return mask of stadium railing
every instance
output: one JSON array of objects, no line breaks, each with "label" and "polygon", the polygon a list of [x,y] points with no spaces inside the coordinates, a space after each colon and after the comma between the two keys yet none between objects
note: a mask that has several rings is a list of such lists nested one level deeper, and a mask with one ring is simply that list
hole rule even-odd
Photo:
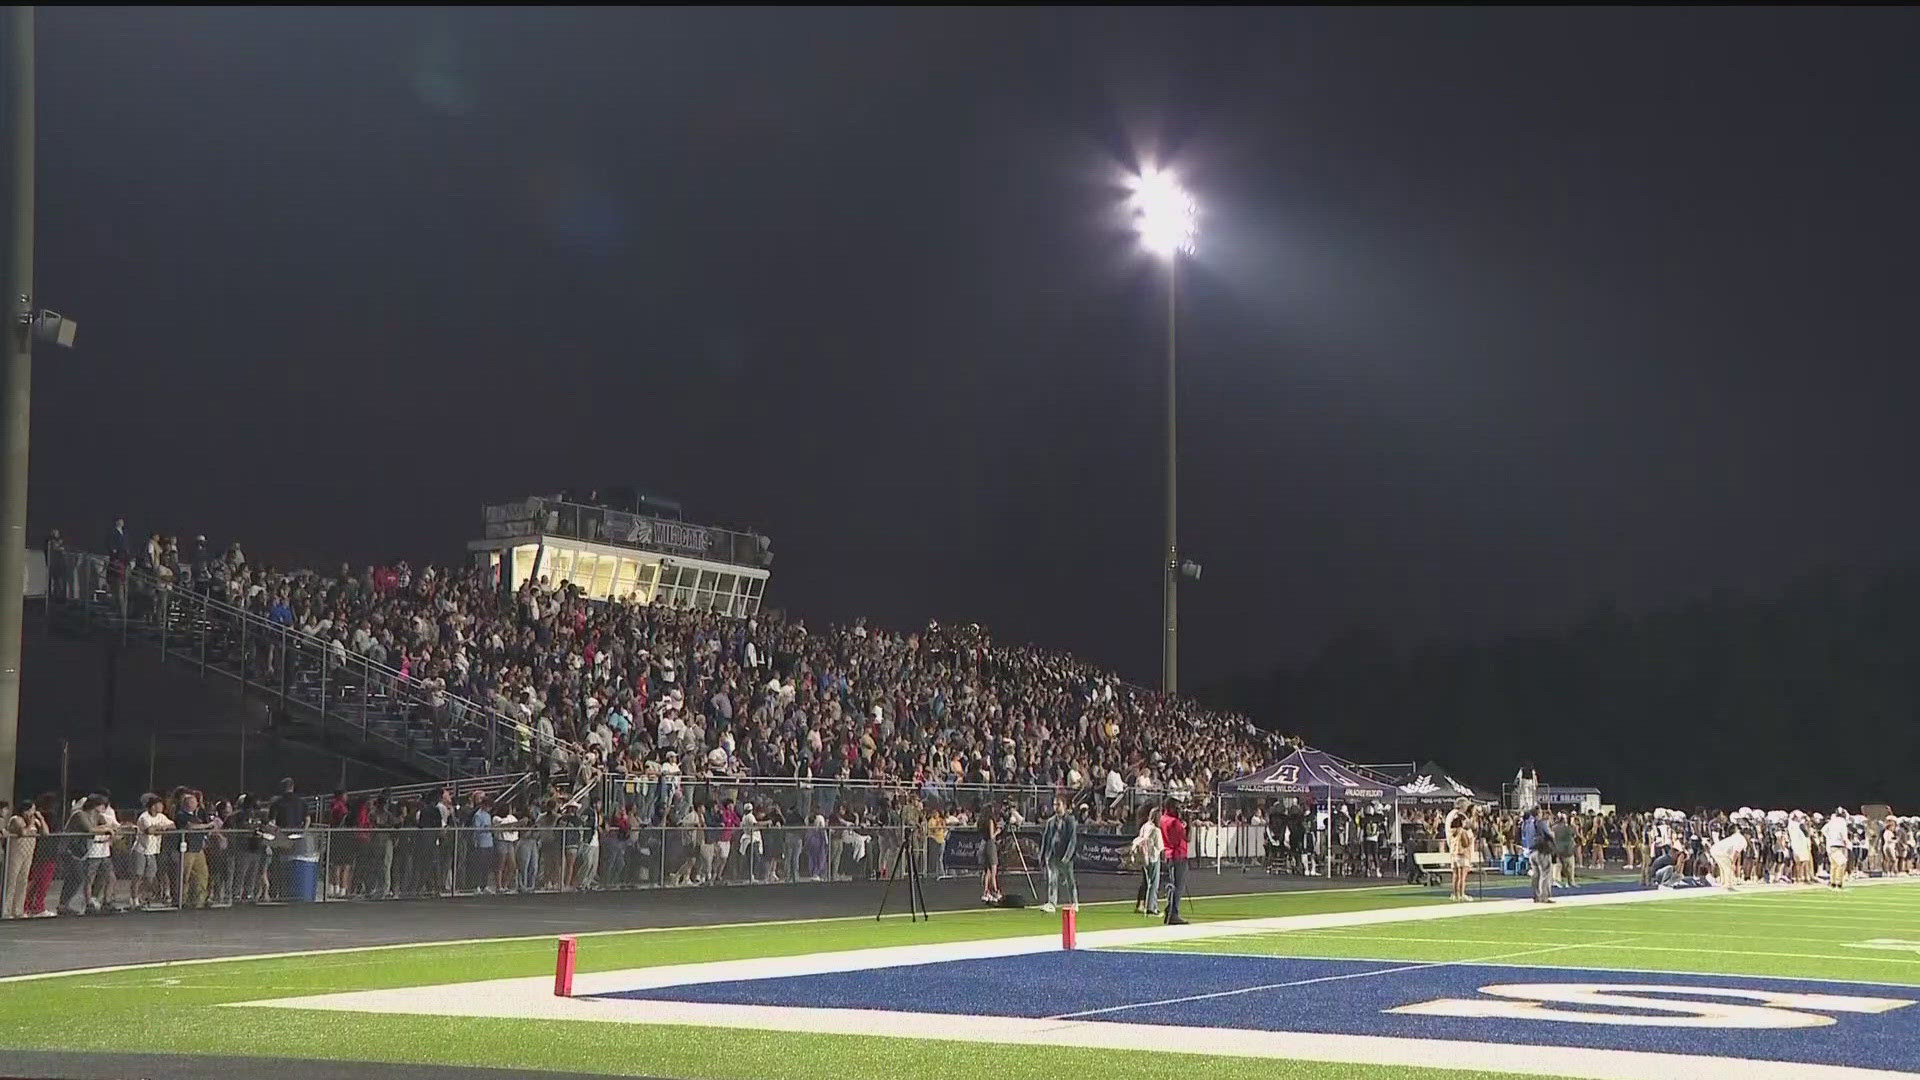
[{"label": "stadium railing", "polygon": [[286,707],[296,705],[316,719],[322,740],[332,732],[384,745],[424,772],[456,779],[534,765],[536,752],[551,757],[552,745],[537,746],[534,729],[502,713],[351,652],[333,653],[327,642],[194,589],[162,582],[145,569],[115,565],[102,556],[69,552],[63,571],[63,602],[78,606],[96,621],[155,644],[167,659],[179,660],[234,679]]},{"label": "stadium railing", "polygon": [[[133,909],[158,910],[245,905],[755,884],[869,880],[886,877],[893,865],[904,831],[887,826],[774,827],[728,830],[693,825],[595,831],[566,825],[492,828],[300,829],[275,833],[223,831],[157,834],[157,850],[149,861],[139,856],[139,839],[126,830],[103,843],[87,833],[57,833],[7,842],[23,872],[0,876],[0,912],[33,916],[45,910],[67,915]],[[922,834],[924,873],[941,874],[940,850]]]},{"label": "stadium railing", "polygon": [[[610,807],[629,803],[644,811],[678,797],[717,804],[724,799],[778,805],[789,815],[828,814],[837,807],[856,812],[882,813],[909,794],[918,794],[925,804],[947,811],[972,812],[983,806],[997,805],[1017,810],[1023,819],[1036,822],[1051,814],[1056,794],[1067,794],[1074,805],[1096,805],[1119,826],[1135,829],[1146,807],[1158,807],[1168,796],[1166,790],[1129,788],[1114,797],[1099,788],[1066,789],[1049,786],[929,782],[916,786],[893,781],[752,776],[700,776],[611,774],[603,780],[603,802]],[[1217,820],[1222,803],[1210,795],[1193,795],[1185,800],[1195,811]]]},{"label": "stadium railing", "polygon": [[[907,830],[888,824],[768,825],[729,829],[687,824],[592,830],[564,819],[557,824],[426,828],[171,831],[153,836],[154,855],[142,858],[142,839],[126,826],[105,840],[87,833],[58,833],[8,841],[0,866],[18,867],[18,876],[0,873],[0,911],[30,916],[49,910],[68,915],[142,907],[151,910],[269,904],[545,893],[722,885],[874,880],[889,875]],[[1195,823],[1194,858],[1253,864],[1263,856],[1263,828]],[[923,874],[948,877],[940,829],[923,826],[908,841],[921,846]]]}]

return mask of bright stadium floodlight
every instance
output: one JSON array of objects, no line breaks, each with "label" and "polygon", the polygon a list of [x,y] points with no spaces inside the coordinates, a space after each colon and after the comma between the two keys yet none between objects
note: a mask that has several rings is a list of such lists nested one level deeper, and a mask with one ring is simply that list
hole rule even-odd
[{"label": "bright stadium floodlight", "polygon": [[1136,230],[1144,247],[1156,256],[1171,259],[1181,254],[1192,254],[1197,230],[1197,206],[1168,170],[1148,168],[1132,180],[1130,203],[1134,214]]},{"label": "bright stadium floodlight", "polygon": [[1177,544],[1177,331],[1178,267],[1181,255],[1193,255],[1197,229],[1197,205],[1169,169],[1148,166],[1132,179],[1128,203],[1142,247],[1167,265],[1167,323],[1165,505],[1166,546],[1161,571],[1163,595],[1162,659],[1162,691],[1170,696],[1178,691],[1177,594],[1180,577],[1198,581],[1199,565],[1181,562]]}]

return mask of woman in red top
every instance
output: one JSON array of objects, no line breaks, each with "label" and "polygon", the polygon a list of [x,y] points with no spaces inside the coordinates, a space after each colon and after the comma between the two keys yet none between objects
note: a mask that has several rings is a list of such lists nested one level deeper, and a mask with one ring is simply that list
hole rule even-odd
[{"label": "woman in red top", "polygon": [[1168,799],[1164,805],[1164,812],[1160,824],[1171,875],[1170,895],[1164,922],[1169,925],[1184,925],[1188,922],[1180,914],[1180,904],[1183,894],[1189,854],[1187,825],[1181,816],[1181,806],[1176,800]]}]

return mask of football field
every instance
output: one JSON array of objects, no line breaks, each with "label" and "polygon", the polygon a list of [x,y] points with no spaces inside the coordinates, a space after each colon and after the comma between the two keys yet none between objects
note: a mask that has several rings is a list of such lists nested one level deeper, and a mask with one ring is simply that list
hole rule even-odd
[{"label": "football field", "polygon": [[1654,891],[1601,882],[1542,907],[1497,891],[1476,903],[1452,904],[1433,890],[1403,886],[1207,898],[1195,903],[1190,927],[1166,927],[1115,903],[1084,908],[1076,950],[1062,950],[1057,917],[1037,910],[938,913],[928,922],[866,917],[579,935],[574,997],[554,996],[552,936],[113,968],[0,981],[0,1049],[184,1053],[692,1078],[1035,1077],[1081,1073],[1106,1077],[1482,1077],[1705,1078],[1843,1080],[1920,1073],[1920,883],[1872,881],[1837,892],[1824,887]]}]

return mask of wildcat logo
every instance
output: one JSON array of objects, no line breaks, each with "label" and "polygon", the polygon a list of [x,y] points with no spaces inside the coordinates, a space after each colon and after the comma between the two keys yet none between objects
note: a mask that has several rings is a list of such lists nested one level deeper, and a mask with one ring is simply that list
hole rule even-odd
[{"label": "wildcat logo", "polygon": [[[1571,983],[1567,984],[1503,984],[1480,987],[1485,998],[1436,1000],[1385,1010],[1393,1014],[1656,1027],[1756,1029],[1782,1029],[1827,1026],[1837,1022],[1829,1013],[1879,1014],[1913,1004],[1911,999],[1780,992],[1749,989],[1650,984]],[[1603,1012],[1597,1009],[1632,1010]]]}]

